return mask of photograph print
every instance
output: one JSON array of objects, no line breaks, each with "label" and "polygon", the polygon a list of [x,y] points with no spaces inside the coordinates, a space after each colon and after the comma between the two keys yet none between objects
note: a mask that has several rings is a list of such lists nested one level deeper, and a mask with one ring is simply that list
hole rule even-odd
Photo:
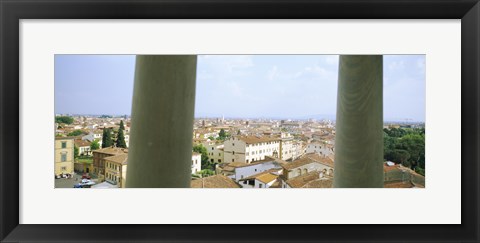
[{"label": "photograph print", "polygon": [[88,189],[150,188],[233,188],[237,189],[368,188],[425,188],[426,165],[425,154],[425,55],[87,55],[55,55],[55,127],[55,151],[54,172],[55,188]]}]

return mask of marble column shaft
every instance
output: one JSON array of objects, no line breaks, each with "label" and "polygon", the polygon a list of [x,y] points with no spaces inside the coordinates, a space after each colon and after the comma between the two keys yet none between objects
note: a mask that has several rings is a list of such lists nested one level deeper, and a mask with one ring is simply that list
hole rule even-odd
[{"label": "marble column shaft", "polygon": [[334,176],[333,186],[339,188],[376,188],[383,187],[383,81],[383,57],[379,55],[341,55],[339,59],[339,74],[337,104],[335,149]]},{"label": "marble column shaft", "polygon": [[194,112],[195,90],[197,57],[193,55],[186,56],[148,55],[138,55],[136,59],[131,127],[126,185],[130,188],[183,188],[190,187],[191,173],[192,139]]}]

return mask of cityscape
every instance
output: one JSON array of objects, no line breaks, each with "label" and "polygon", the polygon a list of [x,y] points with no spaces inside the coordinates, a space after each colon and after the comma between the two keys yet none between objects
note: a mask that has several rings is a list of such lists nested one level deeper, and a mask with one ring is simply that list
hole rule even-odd
[{"label": "cityscape", "polygon": [[[335,169],[336,127],[336,97],[326,95],[336,92],[335,80],[339,77],[332,74],[338,72],[338,56],[319,56],[315,68],[298,69],[304,71],[284,75],[285,80],[297,79],[308,88],[310,81],[320,83],[320,88],[329,86],[332,90],[322,90],[328,99],[321,101],[323,109],[315,110],[311,108],[317,98],[305,91],[305,103],[301,104],[302,95],[287,94],[296,90],[297,84],[285,92],[286,98],[277,102],[292,115],[279,113],[269,102],[269,112],[258,108],[261,95],[275,97],[262,87],[260,93],[251,92],[240,85],[220,85],[217,80],[227,80],[233,77],[240,80],[256,73],[251,67],[256,63],[241,56],[232,56],[234,65],[225,65],[222,61],[215,71],[209,65],[210,57],[198,57],[197,72],[197,86],[191,150],[191,188],[332,188]],[[103,110],[92,108],[90,112],[85,111],[85,103],[67,106],[76,100],[70,95],[61,93],[63,88],[57,88],[56,92],[55,139],[55,188],[126,188],[132,121],[128,107],[122,111],[116,107],[109,113],[108,108]],[[384,85],[384,109],[397,110],[397,112],[384,112],[383,130],[383,188],[425,188],[425,145],[424,98],[422,104],[414,104],[415,108],[407,107],[407,102],[400,104],[395,103],[400,97],[387,98],[389,85]],[[397,74],[410,63],[419,69],[420,86],[425,85],[424,72],[424,57],[395,57],[384,58],[384,82],[393,82],[388,73],[408,79],[415,75]],[[223,94],[209,99],[212,88],[205,92],[205,80],[214,80],[219,86],[232,91],[230,98],[223,98]],[[264,72],[265,83],[281,78],[283,59]],[[406,89],[418,94],[418,88],[409,84]],[[326,86],[317,80],[334,80]],[[133,86],[133,70],[127,75]],[[56,86],[58,77],[64,75],[56,71]],[[418,102],[411,95],[407,100]],[[238,113],[234,110],[243,104],[246,108],[238,108]],[[125,97],[127,105],[132,97]],[[274,60],[291,58],[281,56]],[[413,110],[412,116],[404,115]],[[223,103],[215,106],[212,102]],[[229,101],[238,99],[240,103]],[[295,103],[290,107],[287,102]],[[397,90],[401,84],[396,83]],[[327,115],[310,115],[323,113]],[[328,70],[329,64],[333,71]],[[299,79],[303,75],[305,79]]]}]

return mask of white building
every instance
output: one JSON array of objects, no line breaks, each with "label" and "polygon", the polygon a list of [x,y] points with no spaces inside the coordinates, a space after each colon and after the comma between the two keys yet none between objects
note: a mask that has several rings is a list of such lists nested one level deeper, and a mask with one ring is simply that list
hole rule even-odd
[{"label": "white building", "polygon": [[242,187],[243,188],[261,188],[280,187],[281,183],[278,179],[282,172],[281,168],[277,169],[273,169],[256,174],[246,178],[240,180],[239,183]]},{"label": "white building", "polygon": [[283,173],[282,178],[284,182],[293,178],[310,173],[315,171],[320,172],[320,178],[327,177],[333,177],[334,167],[333,160],[328,157],[322,156],[318,154],[307,154],[302,157],[289,163],[282,165],[283,169]]},{"label": "white building", "polygon": [[101,144],[101,142],[103,135],[103,131],[101,130],[96,130],[94,131],[89,133],[89,134],[82,137],[82,140],[87,140],[91,142],[95,141],[93,140],[98,140]]},{"label": "white building", "polygon": [[75,146],[77,147],[79,151],[78,150],[78,155],[83,156],[90,156],[91,154],[91,150],[90,146],[91,142],[84,140],[79,139],[75,139],[74,142]]},{"label": "white building", "polygon": [[127,132],[125,135],[124,133],[124,138],[127,148],[129,147],[129,135]]},{"label": "white building", "polygon": [[315,141],[316,142],[309,143],[306,148],[306,153],[316,153],[325,156],[330,157],[333,153],[334,155],[334,146],[328,143]]},{"label": "white building", "polygon": [[294,143],[293,136],[290,135],[290,133],[281,133],[281,140],[280,149],[279,158],[283,160],[287,160],[292,159],[293,156],[295,151],[294,147]]},{"label": "white building", "polygon": [[[234,180],[239,183],[242,187],[247,188],[261,188],[263,182],[263,187],[269,188],[274,182],[271,180],[272,176],[260,176],[266,173],[273,173],[277,175],[277,176],[283,172],[282,165],[287,164],[287,162],[277,159],[268,157],[264,160],[250,163],[236,162],[223,164],[217,167],[217,174],[221,174],[226,176]],[[256,183],[255,180],[259,180]]]},{"label": "white building", "polygon": [[191,169],[191,173],[194,174],[198,173],[201,169],[201,155],[200,153],[192,152],[192,160]]},{"label": "white building", "polygon": [[224,146],[224,158],[226,163],[237,162],[251,163],[255,161],[264,160],[266,155],[267,156],[279,158],[280,148],[281,139],[262,136],[240,136],[236,137],[234,136],[225,141]]}]

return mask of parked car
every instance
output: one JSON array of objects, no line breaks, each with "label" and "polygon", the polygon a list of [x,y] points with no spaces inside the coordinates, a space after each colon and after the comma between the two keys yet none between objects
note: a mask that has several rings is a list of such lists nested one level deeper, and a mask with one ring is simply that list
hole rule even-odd
[{"label": "parked car", "polygon": [[93,185],[95,185],[95,182],[92,181],[87,179],[81,179],[83,180],[79,183],[74,185],[74,188],[89,188]]}]

